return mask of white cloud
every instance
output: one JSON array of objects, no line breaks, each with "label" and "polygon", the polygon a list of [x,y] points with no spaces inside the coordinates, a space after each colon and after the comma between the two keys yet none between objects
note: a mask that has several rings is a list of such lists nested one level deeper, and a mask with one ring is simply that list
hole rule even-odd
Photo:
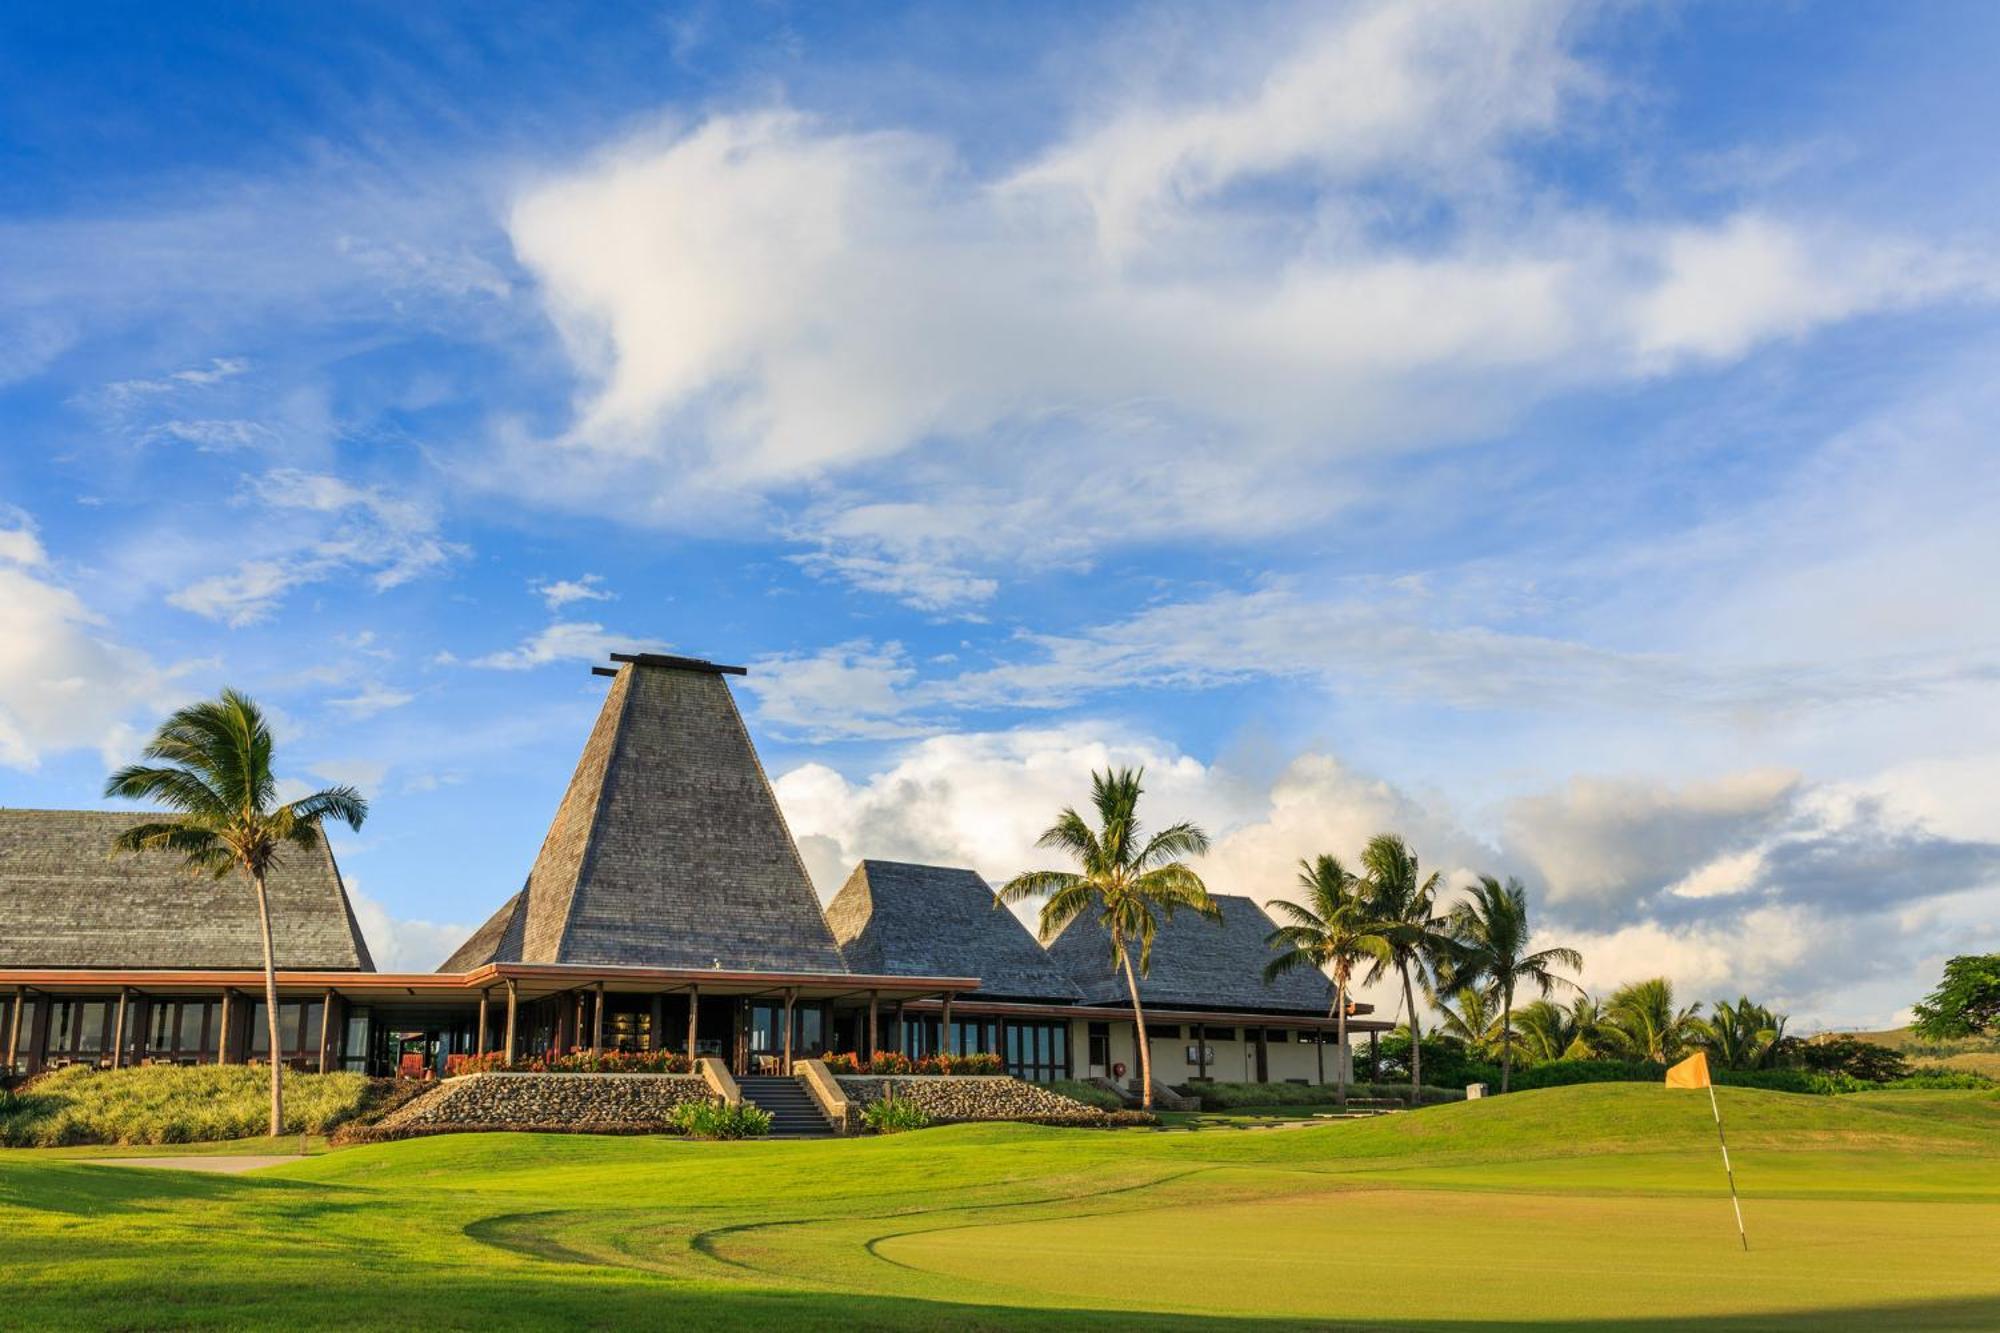
[{"label": "white cloud", "polygon": [[246,538],[271,540],[280,548],[272,554],[243,560],[233,570],[202,578],[169,595],[170,604],[237,628],[268,618],[291,590],[351,571],[363,572],[370,586],[381,592],[441,570],[466,549],[439,536],[437,515],[428,504],[373,486],[358,486],[335,476],[281,468],[249,481],[242,501],[272,510],[272,523],[251,526]]},{"label": "white cloud", "polygon": [[120,644],[106,634],[102,620],[72,591],[43,573],[47,558],[31,527],[0,528],[0,696],[0,765],[33,770],[47,753],[83,747],[98,748],[108,765],[125,757],[138,737],[133,720],[174,707],[183,697],[177,679],[187,667],[161,667],[143,652]]},{"label": "white cloud", "polygon": [[659,649],[660,644],[609,631],[600,624],[589,622],[558,622],[542,628],[514,648],[497,651],[472,659],[470,665],[482,668],[504,670],[526,670],[561,661],[583,661],[602,664],[611,652],[639,652]]},{"label": "white cloud", "polygon": [[[1579,62],[1567,5],[1365,5],[1217,43],[1112,90],[1076,127],[1021,163],[978,172],[940,138],[900,131],[857,132],[785,109],[723,114],[639,136],[522,190],[508,224],[585,381],[574,426],[558,443],[523,443],[508,459],[510,484],[667,523],[715,523],[721,494],[790,495],[810,480],[815,500],[797,527],[807,569],[930,611],[993,598],[991,564],[1084,558],[1109,545],[1191,535],[1261,536],[1310,522],[1349,500],[1356,457],[1477,437],[1554,394],[1724,358],[1872,311],[1994,289],[1990,266],[1749,206],[1711,220],[1609,215],[1566,204],[1523,166],[1519,146],[1570,131],[1594,99],[1620,95]],[[1421,218],[1414,242],[1383,218]]]},{"label": "white cloud", "polygon": [[352,876],[343,872],[353,910],[378,971],[388,973],[427,973],[433,971],[476,930],[475,926],[395,917],[387,907],[359,890]]},{"label": "white cloud", "polygon": [[615,595],[601,587],[601,575],[586,574],[575,580],[556,580],[530,584],[532,590],[542,597],[552,613],[573,602],[612,600]]},{"label": "white cloud", "polygon": [[370,682],[357,695],[327,700],[328,706],[338,710],[357,720],[366,718],[409,704],[415,697],[414,693],[392,688],[377,682]]}]

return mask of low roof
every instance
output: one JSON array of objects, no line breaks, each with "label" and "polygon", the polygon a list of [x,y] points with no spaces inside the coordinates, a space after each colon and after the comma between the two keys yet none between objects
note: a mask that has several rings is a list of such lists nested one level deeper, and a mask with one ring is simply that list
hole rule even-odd
[{"label": "low roof", "polygon": [[[1220,924],[1185,910],[1160,923],[1152,948],[1149,974],[1140,979],[1141,998],[1148,1003],[1204,1009],[1327,1015],[1334,1000],[1332,982],[1319,970],[1301,967],[1267,985],[1262,971],[1275,954],[1265,941],[1276,925],[1251,898],[1232,895],[1211,895],[1223,914]],[[1129,999],[1124,978],[1113,966],[1108,937],[1093,915],[1085,912],[1048,943],[1048,952],[1081,987],[1087,1004],[1115,1003]]]},{"label": "low roof", "polygon": [[[262,968],[262,948],[254,894],[238,874],[219,879],[189,875],[177,856],[157,851],[112,859],[110,846],[119,832],[153,816],[149,811],[0,810],[0,968],[215,969]],[[317,850],[285,852],[267,880],[275,958],[282,968],[370,972],[374,968],[330,850],[323,839]]]},{"label": "low roof", "polygon": [[1082,994],[1066,972],[1047,955],[1013,913],[999,905],[988,885],[973,870],[877,860],[860,861],[825,912],[850,967],[857,971],[906,975],[967,975],[981,978],[977,996],[1075,1002]]}]

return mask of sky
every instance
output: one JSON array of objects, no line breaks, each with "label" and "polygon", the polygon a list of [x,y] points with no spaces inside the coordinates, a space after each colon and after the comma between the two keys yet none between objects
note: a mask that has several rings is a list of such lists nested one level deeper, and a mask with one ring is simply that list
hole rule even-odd
[{"label": "sky", "polygon": [[1033,839],[1104,765],[1144,765],[1149,818],[1202,823],[1212,891],[1286,897],[1299,860],[1397,830],[1445,877],[1519,876],[1545,943],[1579,947],[1592,992],[1664,972],[1688,1001],[1750,994],[1810,1028],[1898,1022],[1952,954],[2000,949],[2000,450],[2000,153],[2000,11],[1987,4],[1412,4],[15,6],[0,15],[0,805],[89,808],[167,710],[233,684],[272,713],[288,792],[353,782],[374,808],[334,845],[381,966],[429,969],[522,883],[603,692],[588,666],[645,647],[747,665],[737,696],[822,894],[861,856],[972,866],[994,882],[1045,863]]}]

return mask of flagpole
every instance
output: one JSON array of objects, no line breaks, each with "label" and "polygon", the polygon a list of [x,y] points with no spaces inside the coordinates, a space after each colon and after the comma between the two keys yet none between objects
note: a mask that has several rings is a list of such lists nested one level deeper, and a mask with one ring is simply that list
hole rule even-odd
[{"label": "flagpole", "polygon": [[1743,1250],[1749,1252],[1748,1242],[1728,1152],[1714,1087],[1712,1080],[1707,1085],[1711,1098],[1711,1106],[1718,1132],[1718,1137],[1730,1189],[1731,1197]]}]

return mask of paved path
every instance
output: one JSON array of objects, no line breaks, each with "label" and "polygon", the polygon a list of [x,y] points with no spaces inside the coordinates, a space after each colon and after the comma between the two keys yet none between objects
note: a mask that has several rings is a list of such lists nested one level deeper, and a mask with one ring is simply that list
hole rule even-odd
[{"label": "paved path", "polygon": [[121,1158],[94,1158],[82,1160],[90,1163],[107,1166],[169,1169],[231,1174],[304,1160],[300,1154],[280,1155],[206,1156],[197,1155]]}]

